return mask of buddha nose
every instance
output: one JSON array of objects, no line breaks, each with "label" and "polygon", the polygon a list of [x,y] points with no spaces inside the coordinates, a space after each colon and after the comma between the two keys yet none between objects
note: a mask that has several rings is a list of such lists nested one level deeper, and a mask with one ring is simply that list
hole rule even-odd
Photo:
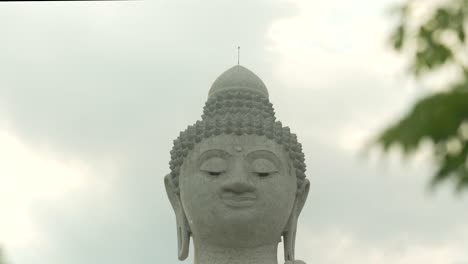
[{"label": "buddha nose", "polygon": [[242,163],[243,162],[236,162],[228,178],[224,184],[223,183],[222,190],[225,192],[230,192],[236,194],[248,192],[254,192],[256,189],[249,176],[249,174]]}]

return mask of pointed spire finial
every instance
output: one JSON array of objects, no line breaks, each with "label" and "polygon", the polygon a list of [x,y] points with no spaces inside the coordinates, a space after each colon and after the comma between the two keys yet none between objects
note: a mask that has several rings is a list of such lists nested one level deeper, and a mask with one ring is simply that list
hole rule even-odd
[{"label": "pointed spire finial", "polygon": [[240,46],[236,47],[238,48],[238,66],[240,63]]}]

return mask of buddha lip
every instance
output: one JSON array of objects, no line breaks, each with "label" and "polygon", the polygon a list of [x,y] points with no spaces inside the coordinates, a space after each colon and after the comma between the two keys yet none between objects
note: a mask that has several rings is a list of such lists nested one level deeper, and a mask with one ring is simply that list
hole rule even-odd
[{"label": "buddha lip", "polygon": [[229,193],[225,193],[221,195],[221,198],[224,200],[229,200],[241,202],[244,201],[252,201],[256,199],[256,195],[252,194],[253,193],[237,194]]},{"label": "buddha lip", "polygon": [[232,207],[247,207],[252,206],[257,198],[254,194],[230,194],[226,193],[221,196],[222,199],[225,204]]}]

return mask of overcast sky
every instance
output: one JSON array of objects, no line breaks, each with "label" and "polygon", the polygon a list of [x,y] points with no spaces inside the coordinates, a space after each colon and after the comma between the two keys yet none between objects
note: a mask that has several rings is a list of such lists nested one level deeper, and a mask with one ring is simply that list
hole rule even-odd
[{"label": "overcast sky", "polygon": [[[86,2],[0,3],[0,239],[12,264],[78,264],[177,263],[175,218],[163,188],[163,178],[169,171],[169,152],[179,132],[200,119],[210,85],[222,72],[237,63],[237,45],[241,46],[241,64],[255,72],[267,85],[277,118],[293,130],[304,147],[311,191],[300,219],[295,256],[311,264],[468,264],[468,195],[455,196],[450,185],[442,186],[432,193],[427,191],[427,183],[432,172],[430,156],[423,151],[413,159],[402,160],[396,152],[384,157],[375,151],[363,157],[361,150],[367,140],[406,111],[415,100],[432,89],[406,79],[403,60],[387,48],[386,41],[392,22],[386,11],[395,1],[390,0],[320,1],[302,0],[206,1],[143,1],[129,2]],[[191,263],[192,255],[184,262]]]}]

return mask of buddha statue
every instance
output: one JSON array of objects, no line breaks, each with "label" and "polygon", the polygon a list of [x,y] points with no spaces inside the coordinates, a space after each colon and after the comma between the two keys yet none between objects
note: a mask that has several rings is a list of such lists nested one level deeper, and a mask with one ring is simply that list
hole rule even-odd
[{"label": "buddha statue", "polygon": [[194,264],[277,264],[277,247],[283,238],[285,263],[305,263],[294,259],[296,229],[299,215],[305,203],[309,189],[309,182],[305,177],[304,154],[295,134],[276,120],[272,105],[269,101],[266,86],[254,73],[242,66],[236,65],[226,71],[216,79],[209,91],[208,97],[201,120],[190,126],[177,137],[171,150],[170,173],[164,179],[167,194],[176,216],[178,248],[178,259],[183,260],[188,257],[190,238],[192,238],[194,250]]}]

